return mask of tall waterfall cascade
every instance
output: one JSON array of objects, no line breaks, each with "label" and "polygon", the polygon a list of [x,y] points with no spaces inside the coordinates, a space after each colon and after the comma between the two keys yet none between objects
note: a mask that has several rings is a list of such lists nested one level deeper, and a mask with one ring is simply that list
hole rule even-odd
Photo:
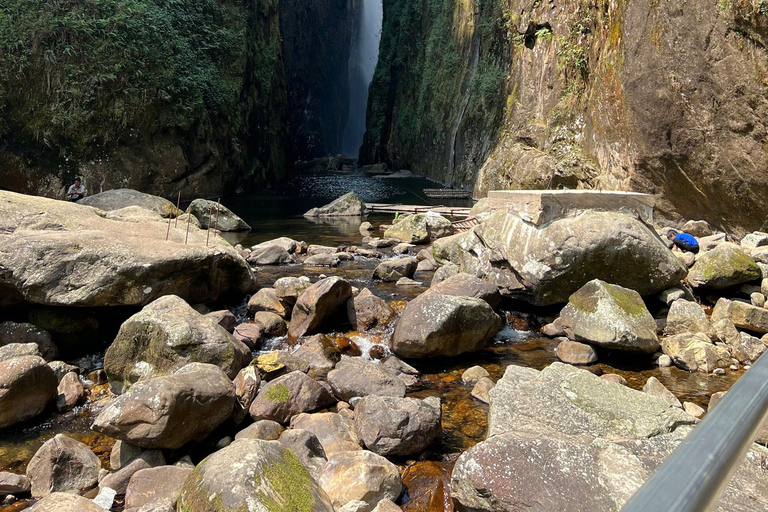
[{"label": "tall waterfall cascade", "polygon": [[382,0],[359,0],[360,4],[352,36],[349,63],[349,88],[350,92],[349,113],[342,137],[342,152],[349,157],[357,157],[362,143],[365,131],[368,90],[372,80],[378,57],[382,26],[383,12]]}]

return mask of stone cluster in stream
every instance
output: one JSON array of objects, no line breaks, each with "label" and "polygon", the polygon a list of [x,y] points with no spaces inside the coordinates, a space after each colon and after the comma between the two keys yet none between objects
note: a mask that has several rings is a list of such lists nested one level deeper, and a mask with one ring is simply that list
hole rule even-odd
[{"label": "stone cluster in stream", "polygon": [[[361,224],[364,247],[325,247],[281,237],[249,248],[231,246],[219,238],[206,246],[206,233],[193,225],[188,245],[177,227],[165,242],[168,223],[160,214],[134,205],[111,211],[0,192],[0,285],[6,306],[57,307],[134,305],[135,313],[125,320],[105,353],[104,370],[83,378],[78,369],[60,361],[55,336],[30,323],[0,323],[0,429],[56,409],[66,412],[81,402],[97,380],[106,377],[111,391],[100,399],[92,429],[115,440],[107,470],[88,446],[61,433],[45,442],[28,463],[25,474],[0,473],[0,492],[7,502],[32,496],[34,511],[102,511],[115,505],[131,511],[397,512],[401,510],[452,510],[454,499],[469,510],[500,511],[601,511],[616,511],[705,414],[696,404],[682,403],[654,377],[640,391],[632,389],[617,375],[596,375],[575,365],[590,365],[606,354],[625,353],[631,358],[711,374],[750,366],[767,348],[768,234],[754,233],[737,244],[697,223],[687,228],[700,237],[702,251],[696,256],[671,251],[654,229],[626,214],[586,211],[537,228],[506,212],[484,214],[476,228],[455,234],[449,220],[428,214],[407,215],[379,231],[368,222]],[[419,462],[435,484],[420,496],[404,492],[408,483],[419,485],[412,461],[434,459],[443,435],[441,399],[408,396],[420,387],[420,374],[408,361],[437,357],[453,358],[484,348],[502,327],[501,304],[511,299],[528,301],[533,307],[559,305],[560,313],[541,332],[559,340],[556,362],[541,371],[511,365],[496,384],[480,365],[463,374],[467,394],[490,405],[488,438],[460,455],[451,474]],[[388,303],[368,289],[359,290],[343,277],[278,277],[270,287],[256,288],[252,266],[291,264],[314,270],[360,259],[381,259],[371,279],[407,286],[431,276],[429,289],[402,307]],[[768,510],[767,449],[755,444],[724,494],[718,510]],[[381,340],[365,351],[330,334],[346,326]],[[245,318],[203,305],[250,293]],[[355,210],[354,205],[336,203],[335,212]],[[709,317],[698,301],[715,303]]]}]

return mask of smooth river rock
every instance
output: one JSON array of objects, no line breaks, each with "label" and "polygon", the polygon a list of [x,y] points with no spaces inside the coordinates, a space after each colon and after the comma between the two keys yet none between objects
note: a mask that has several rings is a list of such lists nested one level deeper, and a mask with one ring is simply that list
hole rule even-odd
[{"label": "smooth river rock", "polygon": [[165,218],[178,216],[183,212],[177,209],[173,203],[167,199],[131,189],[124,188],[109,190],[92,195],[88,195],[79,201],[78,204],[90,206],[106,211],[115,211],[133,206],[137,206],[156,213]]},{"label": "smooth river rock", "polygon": [[334,507],[338,508],[351,501],[364,501],[368,507],[363,507],[362,512],[367,512],[371,510],[382,500],[386,499],[394,501],[400,495],[402,484],[399,469],[385,458],[367,450],[339,452],[329,458],[318,481],[332,501]]},{"label": "smooth river rock", "polygon": [[0,429],[33,417],[43,412],[46,408],[57,395],[57,379],[54,372],[41,357],[33,356],[25,356],[0,362]]},{"label": "smooth river rock", "polygon": [[[202,199],[195,199],[191,203],[186,212],[197,218],[201,225],[202,229],[215,228],[219,231],[229,232],[238,231],[248,231],[252,228],[246,222],[226,207],[213,201]],[[209,225],[209,213],[211,213]]]},{"label": "smooth river rock", "polygon": [[355,426],[358,437],[364,444],[366,448],[380,455],[388,457],[419,454],[440,438],[442,432],[441,423],[441,409],[440,398],[434,397],[423,399],[375,396],[368,396],[359,401],[355,408]]},{"label": "smooth river rock", "polygon": [[424,294],[436,294],[479,298],[487,302],[494,310],[499,304],[501,297],[497,286],[465,273],[461,272],[444,280],[432,285]]},{"label": "smooth river rock", "polygon": [[302,413],[315,411],[333,404],[335,400],[329,391],[322,385],[301,371],[293,371],[263,385],[250,407],[249,413],[255,420],[266,419],[272,420],[285,424],[294,416]]},{"label": "smooth river rock", "polygon": [[402,380],[393,371],[389,371],[381,366],[360,357],[342,359],[328,375],[327,379],[335,395],[341,400],[348,401],[355,397],[362,397],[370,395],[404,397],[406,391],[406,387]]},{"label": "smooth river rock", "polygon": [[62,434],[58,434],[53,438],[45,442],[28,463],[26,473],[31,485],[32,496],[39,498],[54,492],[70,492],[81,493],[96,486],[101,466],[99,459],[86,445]]},{"label": "smooth river rock", "polygon": [[318,208],[313,208],[304,214],[305,217],[332,217],[355,216],[360,216],[366,214],[366,207],[362,199],[353,192],[348,192],[326,205]]},{"label": "smooth river rock", "polygon": [[352,297],[352,288],[349,282],[339,277],[329,277],[315,283],[305,290],[298,298],[292,312],[291,319],[288,329],[288,336],[295,339],[304,335],[316,333],[323,323],[336,313],[345,308],[346,302]]}]

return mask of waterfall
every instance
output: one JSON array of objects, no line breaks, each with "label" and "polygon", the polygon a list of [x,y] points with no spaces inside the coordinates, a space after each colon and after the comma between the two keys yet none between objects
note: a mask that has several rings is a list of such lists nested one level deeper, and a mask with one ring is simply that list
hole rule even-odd
[{"label": "waterfall", "polygon": [[357,157],[362,143],[365,130],[368,90],[371,83],[378,58],[379,45],[381,34],[383,13],[382,0],[359,0],[360,4],[358,10],[352,35],[349,63],[349,84],[350,96],[348,117],[342,136],[342,153],[350,157]]}]

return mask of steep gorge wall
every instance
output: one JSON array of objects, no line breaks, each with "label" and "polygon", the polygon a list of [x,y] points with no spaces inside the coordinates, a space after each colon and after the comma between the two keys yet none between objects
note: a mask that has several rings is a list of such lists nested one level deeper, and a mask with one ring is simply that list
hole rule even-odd
[{"label": "steep gorge wall", "polygon": [[659,214],[664,217],[704,218],[715,225],[738,233],[763,226],[768,191],[768,3],[763,0],[724,0],[713,2],[638,0],[551,1],[529,0],[428,0],[409,7],[403,0],[386,0],[381,55],[372,90],[363,161],[387,160],[396,167],[409,167],[444,182],[473,188],[479,197],[492,188],[553,188],[557,186],[634,190],[659,194]]}]

